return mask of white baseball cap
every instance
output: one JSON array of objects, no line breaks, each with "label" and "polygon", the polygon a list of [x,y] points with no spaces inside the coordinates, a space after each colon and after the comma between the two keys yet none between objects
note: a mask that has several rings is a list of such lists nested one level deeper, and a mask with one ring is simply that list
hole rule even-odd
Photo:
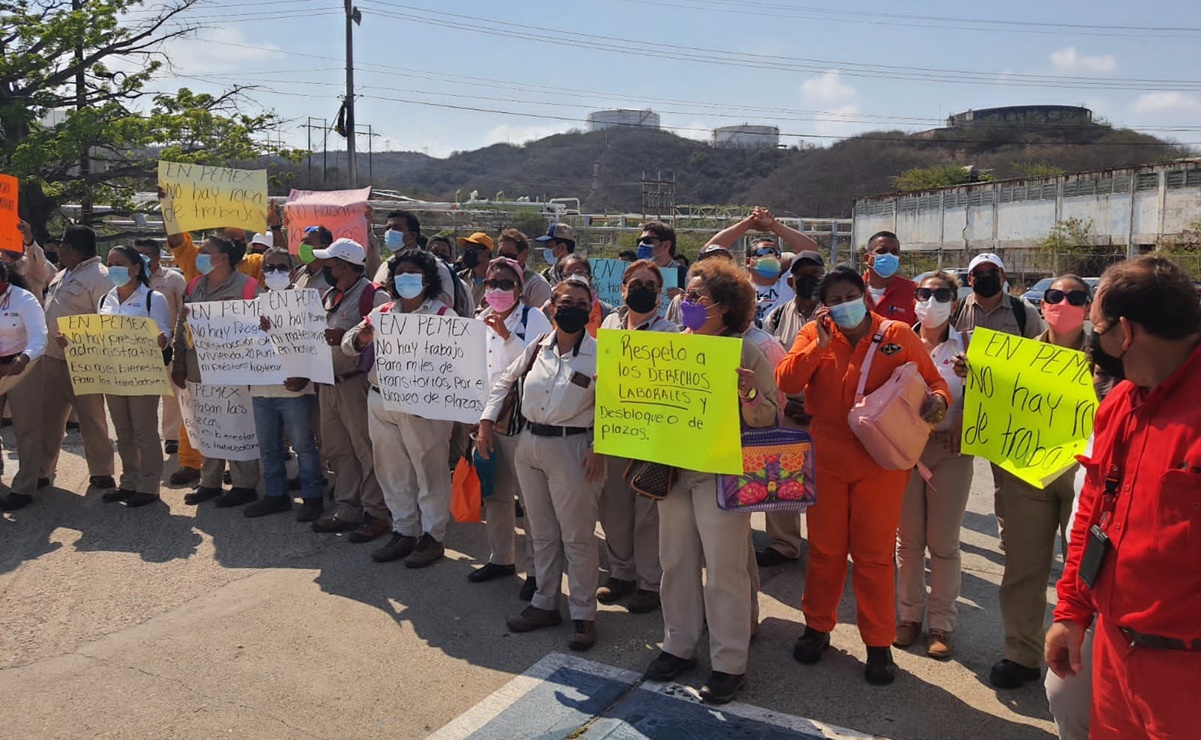
[{"label": "white baseball cap", "polygon": [[256,233],[251,240],[250,244],[262,244],[269,248],[273,247],[273,234],[269,232],[267,233]]},{"label": "white baseball cap", "polygon": [[313,250],[313,256],[317,259],[339,259],[355,265],[365,265],[365,249],[357,242],[348,238],[341,238],[334,241],[328,248]]},{"label": "white baseball cap", "polygon": [[1000,270],[1004,272],[1006,269],[1003,262],[999,256],[993,253],[981,253],[971,260],[969,266],[969,273],[975,270],[977,266],[988,263],[994,265]]}]

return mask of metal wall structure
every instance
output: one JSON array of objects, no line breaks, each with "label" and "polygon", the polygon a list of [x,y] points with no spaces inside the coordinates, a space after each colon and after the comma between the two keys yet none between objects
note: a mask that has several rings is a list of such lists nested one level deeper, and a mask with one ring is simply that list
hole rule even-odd
[{"label": "metal wall structure", "polygon": [[588,114],[586,121],[588,131],[593,132],[616,127],[632,127],[658,129],[660,125],[660,116],[650,109],[613,109],[592,112]]},{"label": "metal wall structure", "polygon": [[1018,179],[973,184],[901,194],[888,194],[856,199],[853,216],[853,245],[863,249],[870,235],[881,230],[896,232],[904,250],[975,253],[986,250],[1000,253],[1037,247],[1058,223],[1074,219],[1090,224],[1096,247],[1116,247],[1131,257],[1164,244],[1165,239],[1182,233],[1201,220],[1201,157],[1145,166],[1094,171],[1049,178]]},{"label": "metal wall structure", "polygon": [[714,129],[712,136],[712,145],[716,148],[740,148],[744,149],[775,148],[779,146],[780,133],[779,128],[774,126],[743,124],[744,125],[727,126]]}]

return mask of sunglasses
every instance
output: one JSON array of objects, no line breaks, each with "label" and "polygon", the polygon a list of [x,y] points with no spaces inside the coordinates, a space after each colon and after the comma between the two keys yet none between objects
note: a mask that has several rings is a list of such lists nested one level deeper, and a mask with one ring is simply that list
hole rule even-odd
[{"label": "sunglasses", "polygon": [[775,249],[768,248],[762,248],[755,250],[752,254],[752,256],[757,257],[775,256],[779,256]]},{"label": "sunglasses", "polygon": [[484,286],[488,289],[496,289],[506,291],[511,291],[515,289],[517,284],[513,279],[489,279],[484,281]]},{"label": "sunglasses", "polygon": [[275,272],[280,272],[287,273],[291,272],[291,268],[287,265],[279,264],[274,265],[266,264],[262,268],[264,273]]},{"label": "sunglasses", "polygon": [[1079,290],[1075,290],[1067,292],[1055,289],[1047,290],[1044,297],[1044,302],[1050,304],[1059,304],[1066,298],[1069,304],[1073,306],[1081,307],[1087,304],[1089,296],[1087,292]]},{"label": "sunglasses", "polygon": [[917,288],[915,291],[915,296],[918,301],[926,302],[933,296],[937,302],[944,303],[951,301],[954,296],[951,290],[947,288],[939,288],[935,289],[923,288]]},{"label": "sunglasses", "polygon": [[303,233],[308,234],[313,234],[319,231],[320,226],[310,226],[303,229]]}]

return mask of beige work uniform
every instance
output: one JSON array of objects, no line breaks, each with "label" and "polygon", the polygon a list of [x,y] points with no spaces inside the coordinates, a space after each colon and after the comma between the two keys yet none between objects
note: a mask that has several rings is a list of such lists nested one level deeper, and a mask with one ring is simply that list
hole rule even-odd
[{"label": "beige work uniform", "polygon": [[[166,297],[169,306],[170,326],[175,328],[186,290],[186,281],[181,273],[160,266],[159,270],[149,277],[150,288]],[[163,439],[171,441],[179,441],[182,422],[177,396],[172,393],[161,396],[162,406],[161,431]]]},{"label": "beige work uniform", "polygon": [[[388,520],[390,516],[377,475],[369,425],[368,398],[370,384],[367,374],[357,369],[357,359],[336,350],[333,355],[334,385],[319,385],[318,399],[321,424],[321,441],[325,457],[335,475],[334,497],[337,519],[354,523],[362,521],[364,513],[374,518]],[[336,302],[335,294],[327,292],[324,297],[329,328],[351,330],[362,322],[360,311],[361,294],[370,284],[366,278],[361,278]],[[390,300],[385,291],[376,291],[371,304],[376,308]]]},{"label": "beige work uniform", "polygon": [[[43,308],[37,298],[31,292],[10,284],[0,295],[0,356],[8,358],[9,363],[15,362],[18,355],[24,354],[30,360],[19,373],[0,378],[0,395],[6,395],[12,411],[12,420],[19,460],[19,468],[12,480],[11,489],[15,494],[34,495],[41,466],[43,423],[43,377],[38,370],[49,340]],[[11,364],[0,364],[0,371],[11,371]]]},{"label": "beige work uniform", "polygon": [[[750,545],[750,514],[721,511],[717,505],[717,477],[710,473],[682,471],[679,479],[665,498],[658,502],[660,522],[660,558],[664,572],[660,591],[665,630],[663,650],[679,658],[693,659],[704,627],[708,627],[712,670],[739,675],[746,673],[749,647],[755,618],[754,591]],[[777,391],[773,369],[763,352],[751,343],[743,340],[741,366],[755,371],[756,400],[741,403],[743,420],[753,428],[774,426],[778,410]]]},{"label": "beige work uniform", "polygon": [[602,482],[585,480],[583,458],[591,448],[595,398],[596,341],[584,331],[577,345],[560,354],[555,333],[531,345],[505,372],[493,388],[482,418],[496,421],[508,389],[516,381],[531,356],[535,358],[523,385],[522,414],[531,423],[562,428],[587,428],[588,432],[562,436],[536,436],[528,425],[518,438],[514,464],[525,504],[527,521],[534,543],[534,572],[538,589],[530,604],[543,610],[558,610],[565,560],[569,584],[568,603],[572,620],[595,620],[599,556],[595,535]]},{"label": "beige work uniform", "polygon": [[[209,277],[201,277],[190,295],[184,295],[184,307],[193,303],[244,300],[246,282],[252,279],[235,269],[227,280],[218,285],[210,285]],[[190,345],[184,310],[177,317],[174,335],[172,339],[174,368],[179,369],[182,363],[188,382],[202,383],[198,360],[194,348]],[[254,489],[258,486],[260,470],[258,460],[245,461],[228,461],[232,487]],[[202,461],[199,485],[205,488],[222,489],[222,478],[227,460],[205,456]]]},{"label": "beige work uniform", "polygon": [[[662,575],[659,552],[659,515],[656,501],[647,497],[635,494],[625,481],[624,474],[631,461],[627,458],[606,456],[607,474],[600,501],[600,521],[605,537],[610,576],[617,579],[636,582],[639,589],[658,592]],[[679,333],[679,326],[656,315],[651,320],[634,328],[639,330]],[[622,305],[602,322],[601,329],[625,329],[628,307]]]},{"label": "beige work uniform", "polygon": [[[965,299],[954,328],[961,332],[970,332],[977,328],[984,328],[1004,333],[1027,338],[1035,338],[1044,330],[1043,321],[1037,309],[1027,302],[1017,299],[1026,314],[1024,331],[1020,331],[1014,311],[1014,298],[1008,294],[1003,295],[998,305],[991,310],[987,310],[980,304],[977,296],[973,292]],[[991,468],[994,484],[994,512],[996,517],[1004,551],[1004,537],[1005,503],[1001,493],[1004,471],[998,466],[992,463]]]},{"label": "beige work uniform", "polygon": [[[78,418],[87,463],[90,476],[112,476],[114,471],[114,451],[108,428],[103,395],[95,394],[76,396],[70,378],[63,348],[51,339],[38,369],[43,385],[42,477],[53,480],[64,436],[66,423],[73,407]],[[58,331],[58,317],[96,313],[100,302],[112,287],[99,257],[92,257],[76,265],[74,269],[59,271],[50,283],[45,304],[46,322],[51,337]]]},{"label": "beige work uniform", "polygon": [[[439,542],[443,541],[450,518],[451,474],[445,460],[454,421],[435,420],[385,408],[378,387],[376,370],[373,365],[368,372],[370,391],[368,397],[368,429],[373,452],[374,472],[391,518],[394,532],[411,538],[428,534]],[[356,358],[360,355],[354,344],[359,334],[368,324],[362,321],[344,335],[341,348],[343,356]],[[427,299],[412,314],[454,316],[453,311],[438,299]],[[381,309],[372,310],[370,319],[375,327],[380,325]],[[399,300],[390,306],[391,313],[402,313]]]}]

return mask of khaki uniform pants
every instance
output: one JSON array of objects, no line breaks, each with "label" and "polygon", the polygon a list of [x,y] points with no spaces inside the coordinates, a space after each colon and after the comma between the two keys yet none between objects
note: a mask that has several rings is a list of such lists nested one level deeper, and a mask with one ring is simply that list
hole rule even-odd
[{"label": "khaki uniform pants", "polygon": [[611,578],[636,582],[638,588],[649,591],[659,592],[663,571],[659,559],[659,515],[656,500],[633,493],[623,477],[630,460],[610,456],[607,460],[607,477],[601,493],[599,517],[605,536]]},{"label": "khaki uniform pants", "polygon": [[321,442],[324,447],[324,455],[335,475],[334,497],[336,504],[336,516],[346,522],[361,522],[364,514],[387,521],[390,517],[376,474],[368,418],[368,404],[369,384],[366,375],[359,375],[331,386],[322,386],[318,395],[321,421]]},{"label": "khaki uniform pants", "polygon": [[117,438],[117,448],[122,464],[120,489],[153,494],[159,494],[164,464],[163,452],[160,445],[158,412],[159,396],[110,396],[106,400]]},{"label": "khaki uniform pants", "polygon": [[375,462],[375,469],[384,500],[391,514],[394,531],[405,536],[419,537],[425,532],[442,543],[450,519],[451,475],[445,454],[449,444],[454,421],[430,420],[406,413],[386,410],[379,392],[370,391],[368,401],[368,425]]},{"label": "khaki uniform pants", "polygon": [[804,537],[804,512],[795,512],[781,511],[765,513],[766,531],[770,541],[770,547],[786,557],[792,559],[799,558]]},{"label": "khaki uniform pants", "polygon": [[[177,442],[182,433],[182,419],[177,396],[173,393],[161,395],[162,403],[161,430],[162,439]],[[167,366],[169,375],[173,366]]]},{"label": "khaki uniform pants", "polygon": [[[515,551],[516,547],[516,499],[522,499],[515,468],[515,456],[520,437],[495,434],[493,454],[495,458],[493,493],[484,500],[486,520],[485,526],[490,550],[489,562],[499,565],[516,565]],[[533,561],[533,540],[530,534],[527,513],[525,545],[519,570],[530,572]]]},{"label": "khaki uniform pants", "polygon": [[565,564],[568,577],[568,603],[571,620],[595,620],[599,570],[599,554],[595,535],[602,482],[589,482],[584,479],[583,458],[590,444],[589,433],[562,437],[537,437],[526,430],[519,436],[515,460],[516,474],[523,496],[529,530],[533,537],[534,571],[538,589],[531,602],[534,607],[547,610],[558,610],[562,577]]},{"label": "khaki uniform pants", "polygon": [[[959,440],[937,431],[931,437],[920,460],[932,474],[928,483],[917,469],[912,471],[903,498],[897,545],[898,581],[898,616],[900,621],[920,623],[927,620],[930,628],[949,632],[954,629],[957,614],[956,603],[961,587],[961,565],[960,534],[970,490],[973,471],[973,457],[960,455],[954,448]],[[925,577],[925,558],[927,549],[930,555],[930,585],[928,598]]]},{"label": "khaki uniform pants", "polygon": [[44,355],[38,366],[44,382],[42,412],[43,425],[42,444],[42,476],[53,480],[64,438],[66,424],[72,409],[77,413],[89,476],[112,476],[114,471],[114,448],[110,439],[103,395],[95,394],[76,396],[70,378],[66,361]]},{"label": "khaki uniform pants", "polygon": [[1005,472],[1002,486],[1005,520],[1002,540],[1005,545],[1005,566],[999,594],[1001,611],[1005,634],[1005,647],[1003,657],[1027,667],[1036,668],[1043,664],[1048,584],[1054,559],[1055,536],[1066,528],[1074,497],[1075,465],[1043,489],[1039,491]]},{"label": "khaki uniform pants", "polygon": [[220,489],[224,486],[222,478],[227,462],[229,467],[232,487],[256,490],[259,482],[260,474],[260,465],[258,460],[246,461],[229,461],[213,458],[203,458],[199,485],[203,487]]},{"label": "khaki uniform pants", "polygon": [[42,466],[44,409],[43,377],[39,366],[44,359],[39,358],[28,365],[20,374],[0,379],[0,393],[6,394],[12,417],[19,463],[18,471],[12,481],[11,490],[17,494],[34,495]]},{"label": "khaki uniform pants", "polygon": [[[679,658],[692,659],[707,621],[712,670],[743,675],[747,668],[749,646],[753,625],[751,567],[754,561],[750,549],[750,515],[721,511],[716,504],[716,475],[682,470],[680,478],[664,500],[658,502],[662,567],[661,600],[665,629],[663,650]],[[706,576],[702,583],[702,567]]]}]

